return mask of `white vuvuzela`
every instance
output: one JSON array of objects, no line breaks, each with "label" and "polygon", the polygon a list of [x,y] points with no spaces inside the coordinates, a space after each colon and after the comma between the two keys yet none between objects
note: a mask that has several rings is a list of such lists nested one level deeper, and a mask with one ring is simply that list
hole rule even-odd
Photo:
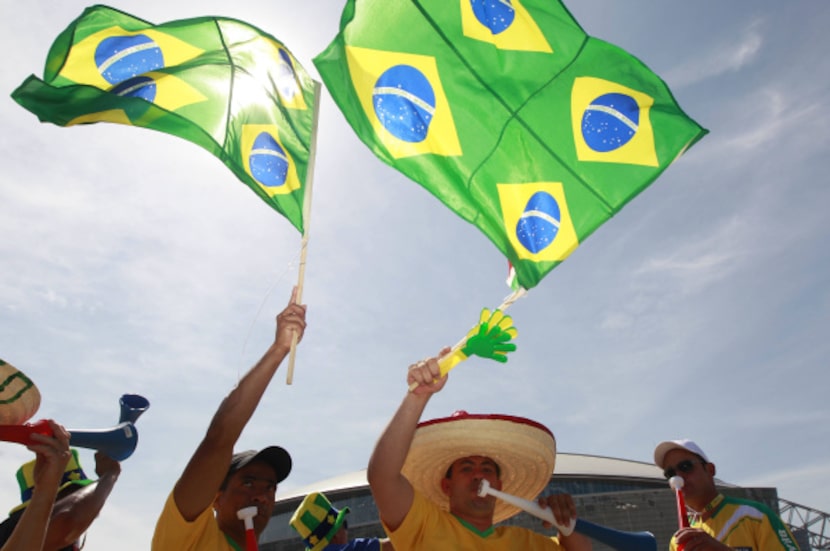
[{"label": "white vuvuzela", "polygon": [[253,517],[257,515],[257,506],[250,506],[237,511],[237,517],[241,520],[243,520],[244,524],[246,530],[253,530],[254,526],[252,521]]},{"label": "white vuvuzela", "polygon": [[491,488],[488,480],[482,480],[479,487],[478,495],[482,497],[488,495],[492,495],[525,511],[534,516],[550,523],[556,527],[563,536],[569,536],[573,531],[576,522],[576,518],[572,518],[568,526],[561,526],[556,520],[551,509],[546,507],[542,507],[535,501],[528,500],[499,491]]}]

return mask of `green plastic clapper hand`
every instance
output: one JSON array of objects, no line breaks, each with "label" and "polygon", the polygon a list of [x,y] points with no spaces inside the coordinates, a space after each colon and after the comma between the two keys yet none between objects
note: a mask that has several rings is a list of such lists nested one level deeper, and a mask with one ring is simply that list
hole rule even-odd
[{"label": "green plastic clapper hand", "polygon": [[464,341],[455,347],[450,353],[439,360],[439,366],[443,377],[456,365],[474,355],[504,363],[508,360],[507,353],[516,350],[516,345],[510,341],[516,337],[518,333],[516,329],[512,324],[512,318],[498,309],[491,311],[485,308],[481,312],[479,323],[469,331]]}]

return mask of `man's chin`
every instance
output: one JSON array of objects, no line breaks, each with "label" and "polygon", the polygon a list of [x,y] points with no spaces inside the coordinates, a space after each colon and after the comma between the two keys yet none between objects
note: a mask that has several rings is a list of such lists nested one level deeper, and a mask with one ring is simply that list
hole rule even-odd
[{"label": "man's chin", "polygon": [[[266,516],[262,516],[264,517],[258,521],[254,520],[254,529],[258,535],[265,529],[268,523],[270,517]],[[261,515],[258,513],[258,517]]]},{"label": "man's chin", "polygon": [[495,506],[494,502],[486,497],[481,497],[476,495],[472,500],[472,502],[478,510],[494,510]]}]

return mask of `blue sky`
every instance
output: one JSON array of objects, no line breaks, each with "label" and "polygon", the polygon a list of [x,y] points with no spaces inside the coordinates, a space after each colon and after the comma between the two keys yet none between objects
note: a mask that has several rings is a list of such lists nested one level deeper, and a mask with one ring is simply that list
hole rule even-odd
[{"label": "blue sky", "polygon": [[[568,6],[587,32],[631,51],[667,81],[683,109],[711,132],[509,311],[519,331],[518,348],[506,366],[472,359],[452,372],[449,384],[428,406],[425,419],[457,411],[522,415],[545,423],[555,433],[560,451],[648,461],[657,441],[678,437],[695,438],[717,465],[720,478],[737,484],[777,486],[783,498],[830,512],[830,499],[819,482],[830,478],[829,342],[830,278],[827,165],[830,113],[825,106],[830,87],[830,4],[805,0],[783,3],[764,0],[673,2],[586,0]],[[169,135],[106,124],[66,129],[40,123],[7,96],[28,74],[41,72],[50,43],[87,5],[76,0],[0,3],[0,45],[6,54],[1,88],[0,255],[0,356],[33,377],[44,398],[36,418],[54,417],[69,428],[107,428],[118,420],[118,396],[128,392],[146,395],[152,406],[139,421],[140,441],[101,517],[90,532],[86,549],[147,549],[157,513],[224,395],[269,345],[275,320],[296,281],[300,236],[206,151]],[[304,297],[309,306],[307,334],[298,351],[293,386],[280,370],[238,445],[242,449],[278,443],[291,451],[296,465],[283,490],[364,468],[375,440],[402,398],[407,365],[461,339],[482,308],[497,306],[506,295],[504,259],[484,236],[433,199],[428,193],[376,159],[357,139],[324,90],[320,120]],[[342,3],[337,1],[147,1],[110,4],[153,22],[217,14],[249,21],[281,39],[316,78],[312,60],[336,34]],[[15,443],[0,447],[0,511],[13,507],[19,500],[13,472],[30,454]],[[81,454],[88,473],[94,471],[91,451]]]}]

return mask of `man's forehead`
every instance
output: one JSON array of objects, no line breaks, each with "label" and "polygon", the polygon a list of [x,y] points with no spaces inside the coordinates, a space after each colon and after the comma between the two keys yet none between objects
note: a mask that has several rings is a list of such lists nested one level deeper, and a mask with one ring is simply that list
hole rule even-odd
[{"label": "man's forehead", "polygon": [[457,459],[453,464],[491,464],[497,467],[498,463],[490,457],[485,456],[468,456]]},{"label": "man's forehead", "polygon": [[687,458],[698,458],[698,455],[690,451],[683,448],[675,448],[665,453],[663,461],[664,466],[674,462],[680,459]]},{"label": "man's forehead", "polygon": [[271,465],[263,461],[254,461],[238,469],[234,474],[234,475],[242,479],[249,480],[266,480],[277,484],[276,470]]}]

